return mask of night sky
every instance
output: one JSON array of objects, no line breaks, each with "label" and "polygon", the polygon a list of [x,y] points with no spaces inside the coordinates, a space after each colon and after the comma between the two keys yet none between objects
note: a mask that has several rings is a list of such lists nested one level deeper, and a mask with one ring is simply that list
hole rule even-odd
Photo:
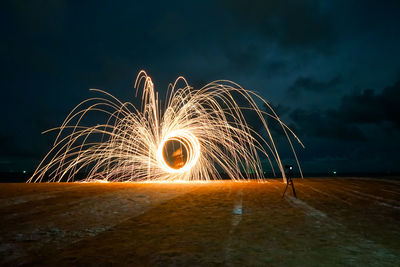
[{"label": "night sky", "polygon": [[[181,75],[187,78],[191,85],[200,86],[217,79],[229,79],[257,92],[275,106],[280,116],[301,137],[307,149],[297,148],[305,174],[317,172],[376,172],[391,173],[400,171],[400,1],[344,0],[320,1],[305,0],[289,1],[276,0],[262,1],[159,1],[70,1],[52,0],[44,1],[3,1],[1,11],[1,84],[0,171],[32,171],[38,162],[50,148],[54,135],[41,135],[42,131],[60,125],[70,110],[81,101],[93,95],[88,89],[93,88],[104,89],[123,101],[132,101],[134,93],[133,84],[139,70],[145,69],[152,78],[156,88],[162,95],[170,82]],[[292,159],[283,145],[283,160],[292,164]]]}]

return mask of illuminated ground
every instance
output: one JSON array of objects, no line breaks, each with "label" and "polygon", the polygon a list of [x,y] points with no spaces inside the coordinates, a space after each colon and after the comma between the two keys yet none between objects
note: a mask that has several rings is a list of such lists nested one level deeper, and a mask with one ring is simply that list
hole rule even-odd
[{"label": "illuminated ground", "polygon": [[0,265],[16,265],[20,264],[57,266],[62,265],[161,265],[211,265],[330,266],[400,266],[400,180],[354,179],[314,179],[294,180],[299,199],[281,196],[284,186],[279,180],[266,183],[245,183],[219,182],[204,184],[0,184]]}]

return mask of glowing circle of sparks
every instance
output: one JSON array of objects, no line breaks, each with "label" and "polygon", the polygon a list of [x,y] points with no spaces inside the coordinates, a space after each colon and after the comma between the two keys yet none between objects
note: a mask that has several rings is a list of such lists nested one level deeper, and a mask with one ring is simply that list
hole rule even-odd
[{"label": "glowing circle of sparks", "polygon": [[[301,174],[301,168],[291,139],[297,140],[304,147],[292,130],[283,123],[269,103],[254,92],[246,90],[234,82],[223,80],[212,82],[198,89],[191,87],[183,77],[179,77],[168,89],[165,98],[160,100],[151,79],[145,72],[140,71],[135,82],[136,96],[141,89],[141,108],[129,102],[122,102],[107,92],[97,89],[89,89],[103,95],[84,100],[71,111],[60,127],[48,130],[58,132],[52,148],[40,163],[28,182],[39,182],[44,180],[52,182],[73,181],[84,174],[86,181],[118,182],[145,181],[206,181],[220,179],[224,176],[236,181],[254,178],[264,180],[263,164],[268,164],[272,174],[276,175],[276,167],[280,171],[282,178],[286,181],[284,169],[269,124],[274,123],[282,130],[291,148]],[[257,120],[259,131],[254,130],[246,120],[245,112],[250,112]],[[86,124],[93,125],[93,119],[99,122],[92,127]],[[265,108],[260,110],[259,103]],[[98,115],[103,116],[101,122]]]},{"label": "glowing circle of sparks", "polygon": [[[197,138],[193,134],[188,131],[182,130],[172,132],[166,136],[160,144],[157,153],[157,160],[161,168],[165,171],[169,173],[183,173],[189,171],[197,162],[200,156],[200,144]],[[181,143],[184,147],[187,152],[187,159],[182,168],[173,168],[169,166],[165,159],[163,151],[164,151],[164,146],[166,142],[171,140],[175,140]]]}]

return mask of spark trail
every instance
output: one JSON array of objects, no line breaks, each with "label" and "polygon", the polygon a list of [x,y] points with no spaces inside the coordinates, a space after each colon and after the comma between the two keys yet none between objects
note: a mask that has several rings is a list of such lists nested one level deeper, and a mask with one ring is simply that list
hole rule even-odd
[{"label": "spark trail", "polygon": [[[264,179],[263,171],[261,167],[260,156],[266,157],[275,176],[274,165],[278,167],[284,180],[286,180],[280,157],[266,118],[271,118],[277,121],[286,136],[301,171],[292,142],[292,138],[297,141],[304,147],[300,140],[280,119],[268,102],[252,91],[246,90],[234,82],[224,80],[214,81],[199,89],[192,88],[182,76],[168,87],[163,107],[151,79],[145,72],[140,71],[135,82],[136,94],[142,92],[140,109],[128,101],[124,103],[105,91],[92,89],[103,96],[86,99],[72,110],[61,126],[47,131],[58,131],[53,147],[43,159],[28,182],[39,182],[45,180],[53,182],[72,181],[78,173],[87,173],[86,181],[205,181],[222,178],[220,173],[225,173],[231,180],[240,180],[253,178]],[[255,113],[266,133],[264,137],[249,126],[244,115],[245,110],[250,110]],[[83,120],[90,114],[95,112],[105,116],[104,122],[93,126],[84,126]],[[237,96],[246,102],[246,107],[241,107],[235,100]],[[268,111],[260,110],[256,101],[267,107]]]}]

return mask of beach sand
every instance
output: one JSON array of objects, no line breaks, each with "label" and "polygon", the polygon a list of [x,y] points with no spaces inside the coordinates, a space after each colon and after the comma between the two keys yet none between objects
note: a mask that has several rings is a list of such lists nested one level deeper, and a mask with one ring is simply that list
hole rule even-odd
[{"label": "beach sand", "polygon": [[26,265],[47,266],[80,265],[91,266],[123,265],[128,266],[266,266],[400,266],[400,180],[348,178],[312,178],[306,179],[294,179],[298,199],[294,198],[290,188],[283,198],[282,194],[286,185],[279,180],[272,179],[265,183],[220,181],[205,183],[48,183],[34,184],[8,183],[0,184],[0,266]]}]

